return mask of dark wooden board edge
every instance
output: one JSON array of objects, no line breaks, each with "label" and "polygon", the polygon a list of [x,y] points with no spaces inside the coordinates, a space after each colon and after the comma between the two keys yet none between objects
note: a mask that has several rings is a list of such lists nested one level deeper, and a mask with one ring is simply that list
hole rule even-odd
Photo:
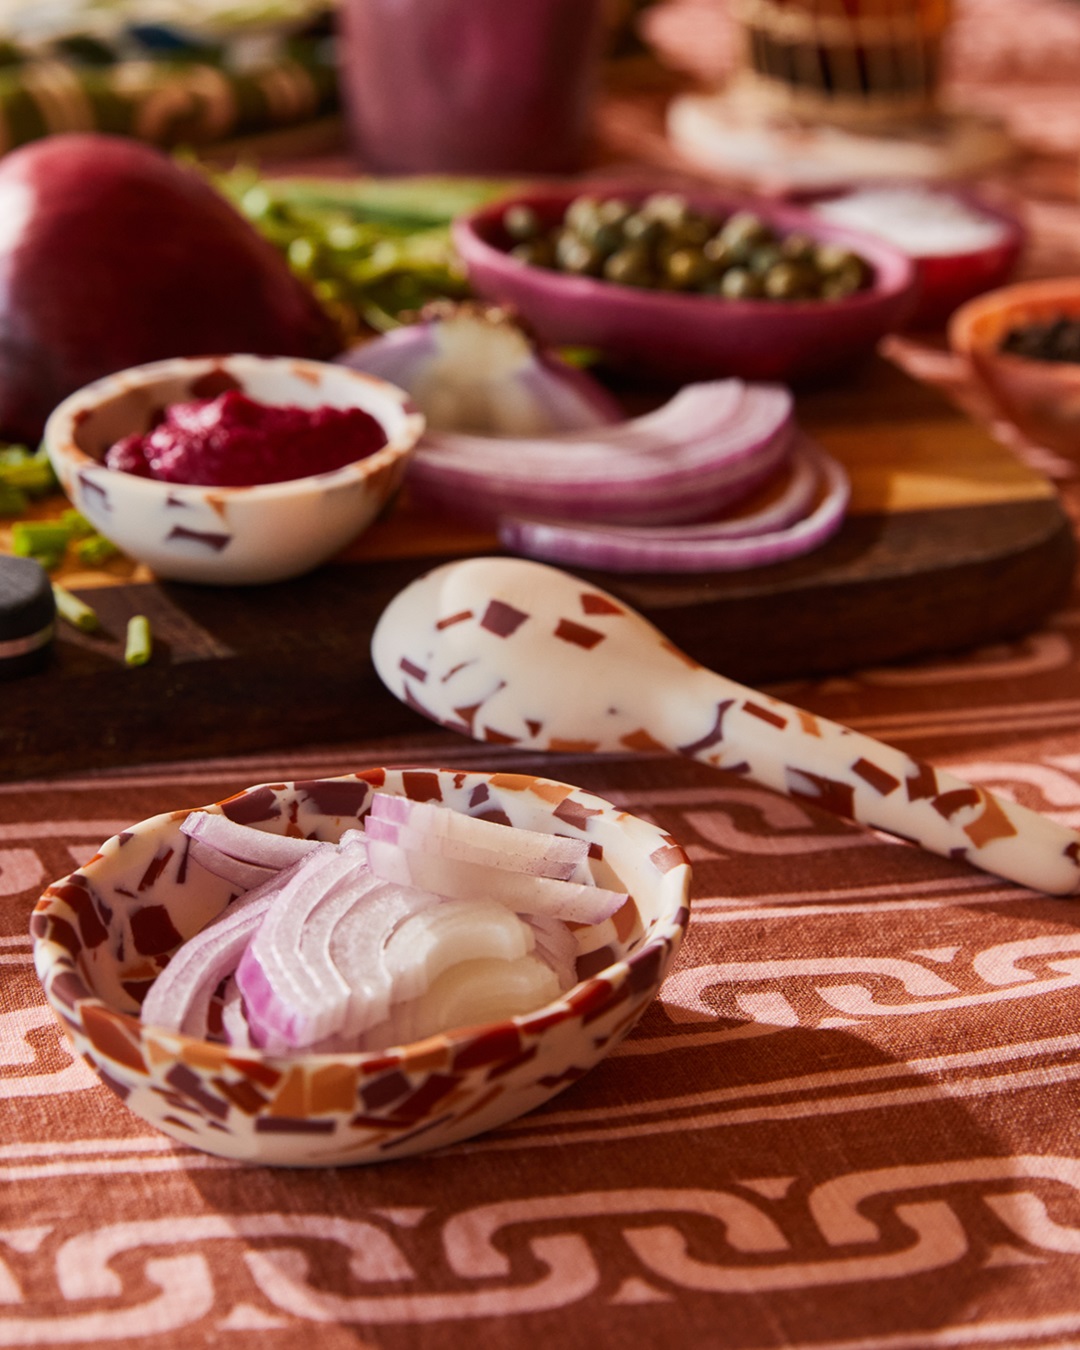
[{"label": "dark wooden board edge", "polygon": [[[101,615],[103,632],[91,636],[63,628],[46,671],[0,684],[0,778],[8,780],[134,762],[154,762],[405,735],[418,731],[421,719],[386,692],[369,662],[370,635],[383,608],[405,584],[448,558],[417,558],[332,565],[309,577],[247,592],[179,584],[120,585],[83,592]],[[712,574],[696,580],[578,572],[637,607],[689,655],[749,684],[848,672],[858,668],[962,650],[1019,636],[1031,629],[1066,598],[1075,569],[1076,547],[1070,523],[1055,498],[1009,504],[851,517],[837,536],[811,557],[743,574]],[[156,647],[150,664],[129,669],[122,662],[127,619],[138,612],[150,617]],[[927,549],[936,556],[933,583],[927,585]]]}]

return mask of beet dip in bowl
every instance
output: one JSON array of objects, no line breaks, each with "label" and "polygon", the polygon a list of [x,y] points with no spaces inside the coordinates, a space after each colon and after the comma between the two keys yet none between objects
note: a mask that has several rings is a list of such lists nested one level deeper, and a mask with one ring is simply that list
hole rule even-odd
[{"label": "beet dip in bowl", "polygon": [[399,485],[425,421],[403,393],[390,383],[335,365],[292,358],[232,355],[166,360],[108,375],[66,398],[51,415],[45,429],[45,447],[65,493],[101,534],[162,578],[216,584],[266,583],[297,576],[330,559],[375,520]]}]

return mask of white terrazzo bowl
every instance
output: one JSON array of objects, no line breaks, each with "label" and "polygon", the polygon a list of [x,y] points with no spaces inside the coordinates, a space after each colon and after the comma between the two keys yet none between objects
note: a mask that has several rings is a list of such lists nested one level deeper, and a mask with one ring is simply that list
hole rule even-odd
[{"label": "white terrazzo bowl", "polygon": [[[377,518],[401,483],[409,457],[423,431],[424,419],[404,393],[391,384],[338,365],[292,358],[231,355],[217,357],[175,358],[125,370],[96,381],[66,398],[48,419],[44,437],[47,453],[66,495],[102,535],[163,579],[232,585],[274,582],[301,575],[335,556]],[[109,446],[128,434],[146,431],[168,404],[217,393],[228,383],[264,404],[364,409],[382,425],[388,442],[372,454],[330,472],[259,486],[212,487],[167,483],[109,469],[101,461]]]},{"label": "white terrazzo bowl", "polygon": [[224,908],[233,892],[228,883],[189,860],[180,826],[187,809],[151,817],[104,843],[94,859],[45,890],[32,918],[35,964],[50,1004],[77,1051],[132,1111],[180,1142],[211,1153],[261,1164],[312,1166],[378,1162],[434,1149],[494,1128],[542,1104],[590,1070],[632,1029],[658,990],[686,932],[690,868],[682,848],[660,828],[576,787],[531,775],[414,768],[378,768],[336,778],[258,785],[204,809],[272,833],[335,841],[366,814],[373,788],[528,829],[589,840],[591,871],[597,884],[626,890],[631,898],[605,923],[578,928],[577,985],[536,1011],[486,1025],[452,1029],[417,1042],[370,1052],[277,1055],[196,1038],[142,1023],[141,999],[178,946]]}]

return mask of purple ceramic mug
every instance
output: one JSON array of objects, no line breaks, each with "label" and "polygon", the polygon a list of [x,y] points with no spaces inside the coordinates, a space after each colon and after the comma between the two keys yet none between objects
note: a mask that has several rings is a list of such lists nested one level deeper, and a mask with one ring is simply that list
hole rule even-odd
[{"label": "purple ceramic mug", "polygon": [[603,0],[340,0],[339,59],[344,95],[358,154],[369,169],[382,172],[507,173],[562,173],[581,167],[603,38]]}]

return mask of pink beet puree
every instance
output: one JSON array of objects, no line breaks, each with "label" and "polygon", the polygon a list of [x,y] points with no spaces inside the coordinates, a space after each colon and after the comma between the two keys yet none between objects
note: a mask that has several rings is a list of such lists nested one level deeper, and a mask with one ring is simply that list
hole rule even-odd
[{"label": "pink beet puree", "polygon": [[325,406],[312,409],[262,404],[234,389],[215,397],[169,405],[160,423],[144,434],[134,434],[119,440],[106,452],[104,464],[109,468],[167,482],[206,486],[247,486],[285,481],[333,470],[371,454],[387,443],[380,423],[363,409],[341,409]]}]

